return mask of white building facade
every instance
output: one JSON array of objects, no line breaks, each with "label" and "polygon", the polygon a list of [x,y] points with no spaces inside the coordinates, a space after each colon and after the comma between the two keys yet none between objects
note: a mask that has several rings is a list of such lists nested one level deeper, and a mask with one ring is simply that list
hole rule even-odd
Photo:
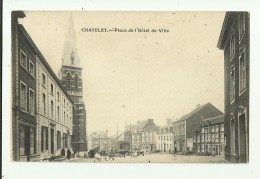
[{"label": "white building facade", "polygon": [[64,148],[66,152],[66,150],[71,147],[72,124],[73,120],[73,103],[71,99],[67,93],[63,88],[59,80],[46,61],[42,55],[41,56],[37,56],[36,61],[36,109],[37,113],[36,117],[37,123],[37,148],[39,156],[44,158],[52,156],[60,155],[61,149]]}]

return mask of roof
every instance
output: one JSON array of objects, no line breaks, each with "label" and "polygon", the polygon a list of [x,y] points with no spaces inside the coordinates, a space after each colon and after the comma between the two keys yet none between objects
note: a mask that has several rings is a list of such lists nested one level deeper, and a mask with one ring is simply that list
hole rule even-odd
[{"label": "roof", "polygon": [[228,38],[229,32],[231,28],[231,26],[232,26],[235,19],[241,12],[233,11],[234,12],[229,11],[231,12],[226,12],[226,13],[223,23],[219,38],[218,42],[217,47],[222,50],[225,48],[226,41]]},{"label": "roof", "polygon": [[59,86],[60,88],[64,93],[70,101],[73,105],[74,103],[71,97],[70,96],[67,92],[62,85],[60,81],[50,66],[47,61],[42,54],[31,38],[27,31],[25,29],[23,25],[19,24],[18,25],[18,26],[23,33],[26,38],[32,46],[37,54],[40,58],[39,58],[44,65],[48,70],[56,82]]},{"label": "roof", "polygon": [[207,125],[212,124],[210,125],[215,124],[219,124],[224,123],[224,115],[219,115],[221,116],[217,116],[215,117],[202,120],[202,124]]},{"label": "roof", "polygon": [[196,113],[200,111],[202,109],[207,105],[211,104],[212,103],[207,103],[205,104],[195,108],[194,110],[187,114],[181,117],[181,118],[174,122],[175,123],[182,122],[186,120]]}]

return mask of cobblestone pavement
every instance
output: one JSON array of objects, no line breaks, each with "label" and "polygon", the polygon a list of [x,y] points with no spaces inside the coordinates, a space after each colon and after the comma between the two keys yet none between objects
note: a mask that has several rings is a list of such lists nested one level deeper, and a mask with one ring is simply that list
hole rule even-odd
[{"label": "cobblestone pavement", "polygon": [[92,158],[73,158],[69,161],[66,162],[96,162],[121,163],[129,163],[127,162],[134,163],[162,163],[160,162],[167,163],[226,163],[226,162],[223,155],[213,156],[207,156],[187,155],[175,155],[175,157],[171,154],[145,154],[145,156],[131,157],[132,156],[120,157],[115,157],[114,160],[105,160],[105,158],[102,158],[100,162],[96,159]]}]

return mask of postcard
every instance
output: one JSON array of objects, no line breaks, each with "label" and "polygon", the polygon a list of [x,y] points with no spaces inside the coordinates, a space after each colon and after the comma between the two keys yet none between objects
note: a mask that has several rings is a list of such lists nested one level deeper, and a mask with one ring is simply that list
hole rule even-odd
[{"label": "postcard", "polygon": [[249,121],[250,35],[250,13],[246,11],[100,11],[20,11],[12,11],[11,33],[12,95],[11,136],[11,161],[43,162],[62,162],[147,163],[249,163]]}]

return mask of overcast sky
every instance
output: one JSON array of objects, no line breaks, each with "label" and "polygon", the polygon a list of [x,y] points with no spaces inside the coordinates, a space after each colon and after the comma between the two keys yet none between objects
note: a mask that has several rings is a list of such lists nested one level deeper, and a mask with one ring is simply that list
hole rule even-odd
[{"label": "overcast sky", "polygon": [[[125,124],[135,124],[137,120],[145,120],[151,117],[157,125],[164,125],[167,118],[179,118],[194,109],[196,105],[210,102],[220,110],[224,111],[224,67],[223,52],[216,47],[224,18],[225,12],[72,12],[73,17],[79,55],[83,70],[84,96],[87,112],[87,126],[88,134],[94,131],[104,130],[108,129],[110,134],[116,133],[117,126],[122,131]],[[57,75],[61,67],[62,55],[66,33],[68,28],[70,12],[32,12],[26,12],[26,18],[20,21],[24,26]],[[92,28],[120,28],[124,29],[135,28],[155,29],[162,28],[169,29],[168,33],[119,33],[113,32],[103,33],[81,32],[83,27]]]}]

